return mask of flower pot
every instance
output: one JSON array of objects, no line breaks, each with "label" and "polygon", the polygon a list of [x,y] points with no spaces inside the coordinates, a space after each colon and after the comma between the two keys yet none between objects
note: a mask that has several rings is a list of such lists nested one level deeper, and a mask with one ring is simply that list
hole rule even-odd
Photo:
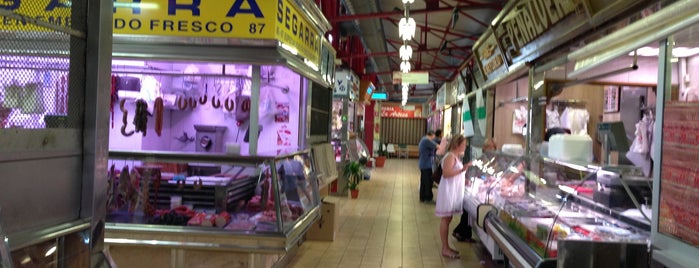
[{"label": "flower pot", "polygon": [[379,156],[375,158],[376,166],[377,167],[384,167],[385,161],[386,161],[386,157],[384,156]]},{"label": "flower pot", "polygon": [[356,199],[358,198],[359,190],[350,190],[351,197],[352,199]]}]

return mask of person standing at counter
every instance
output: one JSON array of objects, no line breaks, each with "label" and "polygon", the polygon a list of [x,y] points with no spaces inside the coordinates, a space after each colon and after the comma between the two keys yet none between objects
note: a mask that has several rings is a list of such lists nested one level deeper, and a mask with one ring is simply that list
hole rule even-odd
[{"label": "person standing at counter", "polygon": [[433,160],[437,145],[434,141],[435,135],[433,131],[428,131],[426,135],[421,140],[418,145],[419,153],[419,159],[420,179],[419,194],[420,202],[428,203],[433,201],[432,184],[432,174]]},{"label": "person standing at counter", "polygon": [[[459,224],[455,228],[452,233],[452,236],[459,241],[462,242],[474,243],[476,241],[472,237],[472,229],[469,223],[468,218],[468,213],[464,207],[463,212],[461,216]],[[493,138],[486,139],[482,148],[483,151],[486,152],[497,151],[497,146]],[[472,165],[470,161],[468,165]]]},{"label": "person standing at counter", "polygon": [[442,178],[438,187],[435,215],[441,218],[440,227],[439,231],[442,244],[442,256],[449,258],[459,258],[459,253],[450,247],[448,241],[448,231],[453,215],[462,213],[465,187],[465,172],[471,165],[471,163],[464,165],[461,160],[461,154],[463,154],[467,145],[467,140],[462,134],[451,138],[447,147],[448,151],[442,159],[441,163],[443,172]]}]

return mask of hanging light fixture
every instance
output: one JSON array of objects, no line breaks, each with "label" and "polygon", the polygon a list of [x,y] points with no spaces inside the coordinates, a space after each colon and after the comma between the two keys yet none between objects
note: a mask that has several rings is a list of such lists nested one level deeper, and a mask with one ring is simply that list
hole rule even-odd
[{"label": "hanging light fixture", "polygon": [[409,61],[402,61],[402,63],[400,65],[400,70],[404,73],[409,73],[411,70],[411,65]]},{"label": "hanging light fixture", "polygon": [[409,61],[412,56],[413,51],[412,47],[406,44],[405,44],[400,47],[399,52],[400,58],[405,61]]},{"label": "hanging light fixture", "polygon": [[[399,55],[402,61],[400,65],[400,70],[404,73],[409,73],[411,70],[411,64],[409,61],[412,56],[413,51],[412,47],[408,45],[408,41],[412,40],[414,38],[416,30],[416,23],[414,19],[409,16],[409,5],[415,2],[413,0],[401,0],[404,5],[404,17],[399,21],[398,25],[399,35],[403,41],[403,45],[399,48]],[[409,83],[402,83],[402,97],[401,106],[406,106],[409,94]]]},{"label": "hanging light fixture", "polygon": [[402,40],[406,41],[410,40],[415,36],[416,28],[416,23],[414,19],[406,15],[406,16],[402,18],[399,22],[399,34],[402,39]]}]

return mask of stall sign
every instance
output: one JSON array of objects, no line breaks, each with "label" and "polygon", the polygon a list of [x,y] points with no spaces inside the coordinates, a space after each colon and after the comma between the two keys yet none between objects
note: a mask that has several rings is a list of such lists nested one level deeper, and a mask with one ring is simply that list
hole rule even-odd
[{"label": "stall sign", "polygon": [[352,96],[356,95],[359,89],[359,77],[351,71],[346,69],[341,70],[337,70],[336,72],[334,89],[333,90],[333,95],[336,97],[350,97],[355,98]]},{"label": "stall sign", "polygon": [[[248,39],[276,39],[293,49],[311,65],[318,67],[320,63],[321,34],[315,25],[311,24],[304,13],[299,10],[292,0],[263,1],[257,0],[114,0],[113,17],[113,33],[118,34],[172,36],[237,38]],[[12,1],[0,1],[0,8],[22,17],[4,16],[0,19],[0,29],[7,30],[40,31],[48,31],[48,29],[29,23],[33,19],[43,21],[63,27],[71,27],[71,10],[69,1],[61,0],[42,0],[28,1],[14,0]]]},{"label": "stall sign", "polygon": [[49,23],[60,27],[71,28],[71,8],[67,1],[51,0],[38,0],[28,1],[14,0],[10,1],[4,0],[0,2],[0,9],[11,12],[19,16],[6,16],[3,11],[3,16],[0,16],[0,29],[4,30],[21,31],[52,31],[48,29],[29,22],[35,20]]},{"label": "stall sign", "polygon": [[274,39],[274,31],[273,26],[278,16],[274,3],[270,1],[248,0],[234,0],[214,1],[192,0],[185,1],[169,0],[114,0],[113,33],[118,34],[161,35],[170,36],[207,37],[266,39]]},{"label": "stall sign", "polygon": [[[550,29],[554,25],[569,15],[577,10],[582,14],[586,14],[586,8],[585,1],[579,0],[562,0],[558,1],[544,0],[527,0],[514,2],[514,6],[504,19],[493,28],[494,36],[503,48],[504,56],[511,66],[515,58],[522,56],[524,47],[531,43],[538,37]],[[498,71],[499,64],[493,61],[489,67],[484,64],[482,68],[484,76],[489,77],[491,73]]]},{"label": "stall sign", "polygon": [[462,76],[458,75],[456,76],[457,88],[457,96],[460,96],[457,98],[462,98],[466,93],[466,86],[465,81],[464,81]]},{"label": "stall sign", "polygon": [[415,118],[422,117],[422,107],[418,106],[407,105],[403,107],[395,105],[381,105],[381,117],[405,118]]},{"label": "stall sign", "polygon": [[436,98],[436,102],[437,110],[440,111],[446,106],[446,83],[443,83],[442,87],[437,91]]},{"label": "stall sign", "polygon": [[477,61],[486,80],[499,76],[507,72],[508,70],[502,53],[500,47],[491,31],[488,31],[475,50]]},{"label": "stall sign", "polygon": [[324,81],[331,85],[334,83],[335,77],[335,61],[336,53],[334,49],[330,43],[326,39],[322,39],[321,54],[321,63],[320,68],[321,76],[323,77]]},{"label": "stall sign", "polygon": [[[303,12],[299,10],[292,0],[277,0],[276,39],[280,41],[284,44],[297,50],[299,55],[305,59],[317,68],[320,63],[320,49],[322,37],[322,33],[313,26],[306,18]],[[272,2],[268,0],[257,0],[260,2]]]},{"label": "stall sign", "polygon": [[429,84],[429,72],[420,71],[405,73],[398,71],[393,72],[392,82],[397,85],[405,83],[413,85],[420,85]]}]

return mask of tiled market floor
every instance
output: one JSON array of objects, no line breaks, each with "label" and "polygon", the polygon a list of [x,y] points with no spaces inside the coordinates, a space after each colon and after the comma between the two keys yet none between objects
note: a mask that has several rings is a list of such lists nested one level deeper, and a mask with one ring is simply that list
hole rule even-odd
[{"label": "tiled market floor", "polygon": [[[328,196],[325,200],[335,203],[339,213],[339,228],[333,242],[306,241],[302,244],[297,254],[291,261],[289,267],[305,268],[310,267],[391,267],[501,267],[502,265],[490,261],[490,256],[480,243],[471,244],[460,242],[450,237],[450,244],[460,251],[461,259],[443,258],[440,253],[440,241],[438,233],[439,219],[434,214],[434,204],[419,203],[418,190],[419,172],[416,159],[392,159],[386,160],[385,167],[372,169],[371,179],[360,184],[359,198],[353,200],[343,196]],[[450,232],[458,223],[459,218],[455,217],[452,222]]]}]

